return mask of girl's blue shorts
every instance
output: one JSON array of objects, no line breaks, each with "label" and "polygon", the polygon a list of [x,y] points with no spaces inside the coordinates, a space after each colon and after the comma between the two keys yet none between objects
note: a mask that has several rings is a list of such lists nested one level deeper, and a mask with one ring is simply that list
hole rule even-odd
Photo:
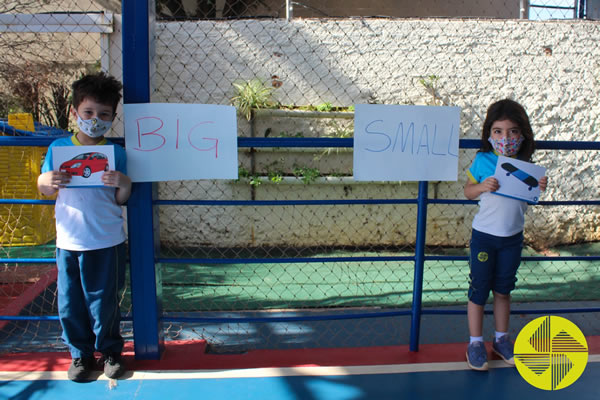
[{"label": "girl's blue shorts", "polygon": [[470,281],[468,295],[469,300],[478,305],[485,305],[491,290],[500,294],[508,295],[515,287],[517,271],[521,261],[521,254],[523,246],[523,231],[509,237],[500,237],[484,233],[473,229],[470,244]]}]

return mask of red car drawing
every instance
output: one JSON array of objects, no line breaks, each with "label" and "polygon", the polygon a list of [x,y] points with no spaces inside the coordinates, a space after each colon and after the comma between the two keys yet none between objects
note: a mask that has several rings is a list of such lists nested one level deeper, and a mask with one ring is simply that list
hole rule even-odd
[{"label": "red car drawing", "polygon": [[83,178],[88,178],[92,173],[100,171],[108,171],[108,160],[105,154],[97,152],[91,152],[87,153],[83,153],[78,155],[72,159],[64,162],[60,166],[60,171],[69,173],[70,174],[85,177]]}]

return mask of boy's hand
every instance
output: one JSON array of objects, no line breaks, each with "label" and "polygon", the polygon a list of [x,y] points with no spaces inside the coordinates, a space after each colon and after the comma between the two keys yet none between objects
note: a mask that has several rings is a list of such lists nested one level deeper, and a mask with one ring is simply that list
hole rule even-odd
[{"label": "boy's hand", "polygon": [[121,205],[125,203],[128,199],[131,193],[131,189],[132,185],[131,179],[126,175],[118,171],[112,170],[105,172],[102,176],[102,181],[105,186],[116,187],[115,196],[116,203]]},{"label": "boy's hand", "polygon": [[71,176],[69,173],[58,171],[49,171],[44,173],[39,176],[37,181],[38,189],[41,193],[48,196],[54,194],[58,190],[65,187],[71,180]]},{"label": "boy's hand", "polygon": [[126,188],[131,186],[131,181],[129,177],[118,171],[110,170],[111,171],[104,172],[102,176],[102,181],[105,186],[120,188]]},{"label": "boy's hand", "polygon": [[539,179],[539,183],[540,191],[545,191],[547,186],[547,176],[545,176]]}]

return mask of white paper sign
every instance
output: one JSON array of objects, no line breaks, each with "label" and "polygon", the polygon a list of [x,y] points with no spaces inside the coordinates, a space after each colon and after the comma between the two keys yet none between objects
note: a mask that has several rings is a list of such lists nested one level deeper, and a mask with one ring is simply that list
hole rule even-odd
[{"label": "white paper sign", "polygon": [[71,174],[71,181],[65,186],[69,187],[104,186],[101,179],[102,175],[106,171],[115,169],[115,164],[114,147],[111,145],[96,145],[92,146],[58,146],[52,147],[52,152],[53,170],[66,172]]},{"label": "white paper sign", "polygon": [[497,180],[500,186],[498,190],[491,193],[524,200],[530,203],[537,203],[540,195],[539,179],[545,175],[547,169],[541,166],[509,157],[499,156],[494,176]]},{"label": "white paper sign", "polygon": [[128,174],[133,182],[209,179],[238,179],[237,129],[236,110],[233,106],[193,104],[156,103],[124,104],[124,116]]},{"label": "white paper sign", "polygon": [[460,113],[460,107],[385,105],[363,105],[355,105],[354,158],[354,179],[360,181],[456,181],[458,174],[458,156]]}]

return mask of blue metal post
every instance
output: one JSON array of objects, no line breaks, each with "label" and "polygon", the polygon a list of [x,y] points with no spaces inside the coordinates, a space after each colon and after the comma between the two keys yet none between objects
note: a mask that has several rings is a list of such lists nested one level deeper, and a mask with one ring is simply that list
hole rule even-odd
[{"label": "blue metal post", "polygon": [[418,198],[417,227],[415,253],[415,265],[413,287],[413,295],[411,319],[410,347],[410,351],[418,351],[420,330],[423,282],[425,251],[427,217],[428,195],[428,182],[422,180],[419,184]]},{"label": "blue metal post", "polygon": [[[160,265],[155,263],[157,248],[154,236],[155,229],[158,225],[158,218],[153,206],[156,188],[154,183],[134,183],[131,196],[127,206],[133,318],[134,346],[136,359],[159,359],[164,343],[162,324],[161,283]],[[123,86],[124,103],[150,103],[151,83],[152,33],[155,9],[153,0],[122,0]]]}]

